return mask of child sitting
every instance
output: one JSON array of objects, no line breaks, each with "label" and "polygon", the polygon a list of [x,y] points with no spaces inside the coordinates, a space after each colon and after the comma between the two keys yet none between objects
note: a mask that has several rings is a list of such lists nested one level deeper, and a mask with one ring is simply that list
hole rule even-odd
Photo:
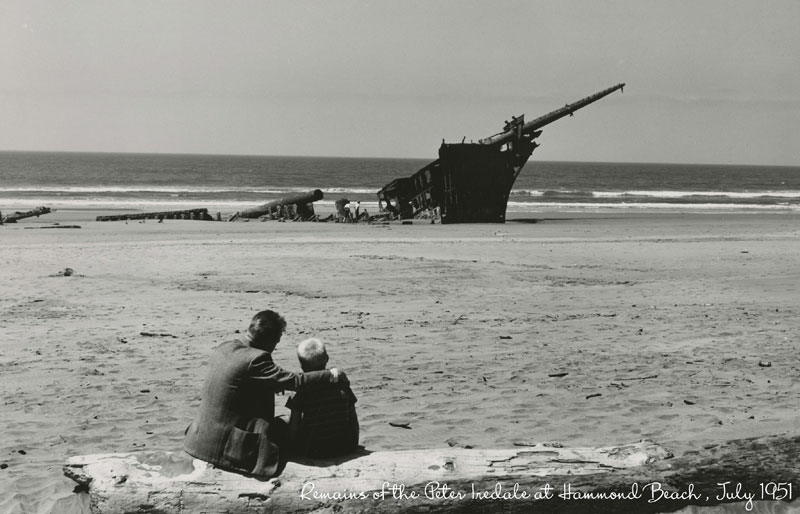
[{"label": "child sitting", "polygon": [[[359,427],[355,408],[356,398],[350,388],[347,380],[340,380],[337,383],[296,393],[285,405],[291,410],[289,426],[290,434],[295,455],[309,457],[329,457],[343,455],[351,452],[358,447]],[[318,339],[312,338],[302,341],[298,346],[297,352],[299,361],[304,372],[325,370],[329,359],[324,344]]]}]

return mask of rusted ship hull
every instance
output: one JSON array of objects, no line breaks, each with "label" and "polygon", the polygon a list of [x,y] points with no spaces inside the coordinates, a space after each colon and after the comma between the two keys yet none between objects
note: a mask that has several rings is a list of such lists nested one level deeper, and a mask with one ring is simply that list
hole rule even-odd
[{"label": "rusted ship hull", "polygon": [[503,132],[481,140],[477,143],[443,143],[439,149],[439,158],[421,169],[410,177],[397,179],[388,184],[378,192],[379,210],[398,219],[423,218],[439,219],[443,223],[504,223],[510,192],[520,172],[537,146],[535,139],[542,133],[538,129],[579,109],[617,90],[621,90],[624,84],[620,84],[565,106],[525,124],[523,115],[506,122]]}]

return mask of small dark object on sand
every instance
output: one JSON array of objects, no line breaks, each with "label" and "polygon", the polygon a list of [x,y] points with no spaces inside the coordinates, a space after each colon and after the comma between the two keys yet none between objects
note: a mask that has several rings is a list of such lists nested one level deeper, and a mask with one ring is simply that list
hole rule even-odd
[{"label": "small dark object on sand", "polygon": [[773,364],[769,361],[759,361],[758,365],[761,367],[771,367],[772,365]]},{"label": "small dark object on sand", "polygon": [[389,422],[389,425],[393,427],[408,429],[411,429],[410,424],[410,422]]},{"label": "small dark object on sand", "polygon": [[164,337],[177,338],[177,336],[167,333],[162,333],[144,332],[140,332],[140,335],[146,337]]},{"label": "small dark object on sand", "polygon": [[471,449],[475,446],[468,444],[466,444],[453,437],[452,437],[444,441],[451,447],[458,447],[467,449]]}]

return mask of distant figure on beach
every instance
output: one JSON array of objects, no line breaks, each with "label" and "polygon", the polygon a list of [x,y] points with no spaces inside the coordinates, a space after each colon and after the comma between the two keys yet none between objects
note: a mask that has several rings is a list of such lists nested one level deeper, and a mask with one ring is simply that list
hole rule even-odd
[{"label": "distant figure on beach", "polygon": [[281,472],[288,455],[288,426],[285,421],[274,416],[274,393],[286,390],[302,391],[331,384],[347,383],[347,378],[335,369],[296,374],[280,368],[273,362],[271,354],[281,338],[286,326],[284,318],[269,309],[254,315],[245,336],[223,343],[215,348],[210,359],[208,376],[203,387],[201,404],[195,420],[187,428],[184,443],[184,450],[193,457],[206,461],[222,469],[262,478],[270,478]]},{"label": "distant figure on beach", "polygon": [[337,218],[341,221],[347,222],[350,221],[350,201],[346,198],[341,198],[335,202],[335,205],[337,213]]},{"label": "distant figure on beach", "polygon": [[357,201],[355,206],[354,213],[354,221],[357,222],[359,221],[361,207],[360,206],[360,201]]},{"label": "distant figure on beach", "polygon": [[[285,404],[291,411],[289,427],[293,451],[296,456],[313,457],[329,457],[349,454],[358,447],[359,427],[355,406],[357,400],[346,380],[332,385],[298,392]],[[328,355],[324,343],[318,339],[313,338],[302,341],[298,346],[297,353],[303,372],[321,371],[325,369],[328,362]]]}]

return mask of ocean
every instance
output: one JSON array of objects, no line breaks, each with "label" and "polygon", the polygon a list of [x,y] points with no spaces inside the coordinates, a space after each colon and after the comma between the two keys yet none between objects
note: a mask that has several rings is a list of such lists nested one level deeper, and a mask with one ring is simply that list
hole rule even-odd
[{"label": "ocean", "polygon": [[[315,205],[332,211],[334,202],[341,198],[358,201],[371,212],[377,211],[377,191],[392,179],[409,176],[434,159],[205,155],[25,152],[0,151],[0,211],[7,212],[45,206],[53,209],[147,211],[175,210],[206,207],[211,212],[231,213],[292,194],[321,188],[325,197]],[[508,214],[527,212],[636,209],[655,210],[800,211],[800,167],[638,163],[550,162],[533,159],[524,168],[513,188],[508,206]]]}]

